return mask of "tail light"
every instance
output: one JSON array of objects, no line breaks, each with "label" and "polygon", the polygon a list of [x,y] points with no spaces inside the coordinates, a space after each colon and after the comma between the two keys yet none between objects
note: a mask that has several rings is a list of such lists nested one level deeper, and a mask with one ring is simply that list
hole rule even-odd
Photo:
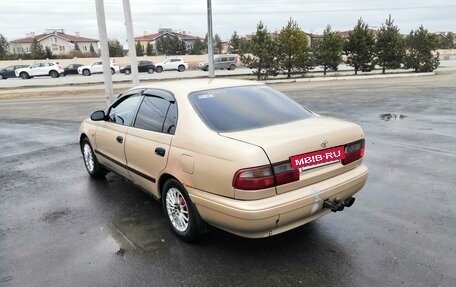
[{"label": "tail light", "polygon": [[342,165],[346,165],[355,161],[362,158],[364,156],[365,150],[365,140],[363,139],[352,143],[351,143],[345,146],[345,152],[346,156],[342,161]]},{"label": "tail light", "polygon": [[256,190],[269,188],[299,180],[299,170],[291,168],[291,164],[288,162],[283,163],[279,163],[272,165],[267,165],[258,167],[243,169],[236,172],[233,179],[233,187],[237,189],[248,190]]}]

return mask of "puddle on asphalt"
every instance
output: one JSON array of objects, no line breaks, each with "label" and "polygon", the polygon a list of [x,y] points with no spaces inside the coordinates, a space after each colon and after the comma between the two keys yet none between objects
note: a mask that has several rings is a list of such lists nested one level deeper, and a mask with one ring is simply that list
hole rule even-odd
[{"label": "puddle on asphalt", "polygon": [[401,114],[390,113],[380,114],[380,119],[385,121],[396,120],[403,119],[408,116]]}]

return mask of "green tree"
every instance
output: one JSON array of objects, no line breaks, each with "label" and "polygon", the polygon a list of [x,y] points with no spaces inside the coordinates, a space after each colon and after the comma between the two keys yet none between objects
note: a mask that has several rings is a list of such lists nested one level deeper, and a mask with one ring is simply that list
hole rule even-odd
[{"label": "green tree", "polygon": [[223,44],[221,39],[219,35],[217,34],[215,34],[213,43],[214,45],[214,53],[218,54],[222,54],[223,50]]},{"label": "green tree", "polygon": [[393,24],[394,20],[391,19],[391,14],[382,26],[379,31],[376,37],[377,40],[375,45],[376,49],[375,50],[377,57],[378,65],[382,67],[382,73],[385,74],[386,69],[399,69],[403,61],[405,54],[405,43],[404,39],[400,33],[398,27]]},{"label": "green tree", "polygon": [[37,38],[34,38],[30,47],[30,52],[32,59],[43,59],[45,56],[45,52],[43,46],[38,42]]},{"label": "green tree", "polygon": [[194,55],[200,55],[206,53],[207,47],[208,46],[204,44],[203,40],[202,40],[198,37],[194,42],[192,47],[190,53]]},{"label": "green tree", "polygon": [[80,48],[77,42],[75,42],[74,50],[76,51],[80,51]]},{"label": "green tree", "polygon": [[288,22],[287,26],[283,27],[278,37],[279,51],[278,59],[279,61],[279,68],[282,74],[286,75],[288,79],[293,75],[306,72],[313,66],[310,60],[309,54],[310,50],[306,34],[300,29],[296,22],[291,19]]},{"label": "green tree", "polygon": [[278,73],[278,63],[277,59],[279,46],[278,48],[278,42],[274,40],[269,33],[265,25],[260,21],[255,34],[250,41],[250,53],[246,54],[242,53],[240,56],[242,62],[252,69],[254,69],[253,74],[257,76],[257,79],[266,79],[271,76],[276,76]]},{"label": "green tree", "polygon": [[349,59],[349,65],[355,68],[355,76],[360,69],[363,72],[368,72],[372,70],[375,65],[374,58],[374,54],[375,44],[374,35],[369,31],[368,26],[364,21],[360,18],[357,23],[353,30],[349,32],[349,36],[344,48],[345,52]]},{"label": "green tree", "polygon": [[145,54],[143,45],[139,42],[137,42],[135,46],[136,51],[136,55],[139,56],[143,56]]},{"label": "green tree", "polygon": [[455,39],[455,34],[452,32],[448,32],[447,35],[440,40],[440,44],[439,48],[444,49],[452,49],[456,48]]},{"label": "green tree", "polygon": [[91,42],[89,50],[91,55],[92,56],[96,56],[96,53],[94,48]]},{"label": "green tree", "polygon": [[166,55],[183,55],[187,53],[187,47],[185,41],[184,41],[176,36],[170,35],[165,35],[161,37],[156,41],[156,49],[159,54]]},{"label": "green tree", "polygon": [[407,50],[405,61],[405,68],[409,69],[413,69],[417,72],[429,72],[435,70],[440,64],[438,52],[436,55],[433,55],[433,51],[437,49],[439,45],[439,41],[436,35],[430,33],[421,25],[420,28],[414,31],[412,30],[408,36],[406,40]]},{"label": "green tree", "polygon": [[8,42],[6,38],[1,34],[0,35],[0,59],[4,59],[7,55],[8,53]]},{"label": "green tree", "polygon": [[53,53],[50,47],[46,46],[45,49],[44,54],[46,59],[52,59],[53,57]]},{"label": "green tree", "polygon": [[234,31],[230,39],[229,43],[228,52],[234,54],[239,54],[240,50],[241,40],[236,31]]},{"label": "green tree", "polygon": [[148,56],[152,56],[154,53],[152,44],[149,41],[146,46],[146,55]]},{"label": "green tree", "polygon": [[322,39],[317,39],[314,44],[313,51],[316,63],[318,65],[323,67],[324,74],[325,76],[328,70],[337,71],[338,67],[340,63],[343,50],[344,41],[341,35],[336,32],[331,31],[331,27],[329,24],[324,31]]},{"label": "green tree", "polygon": [[120,42],[116,39],[111,39],[113,40],[109,40],[108,43],[109,53],[110,57],[120,57],[124,56],[123,47]]}]

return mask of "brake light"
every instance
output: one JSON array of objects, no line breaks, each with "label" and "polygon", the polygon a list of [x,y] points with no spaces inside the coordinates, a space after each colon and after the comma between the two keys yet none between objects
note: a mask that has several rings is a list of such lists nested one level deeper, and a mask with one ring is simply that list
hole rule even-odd
[{"label": "brake light", "polygon": [[345,152],[346,156],[342,161],[342,165],[346,165],[355,161],[362,158],[364,156],[365,150],[365,140],[363,139],[356,142],[349,144],[345,146]]},{"label": "brake light", "polygon": [[233,187],[237,189],[248,190],[256,190],[268,188],[288,183],[299,180],[299,170],[291,168],[291,164],[288,162],[271,165],[267,165],[258,167],[243,169],[236,172],[233,179]]}]

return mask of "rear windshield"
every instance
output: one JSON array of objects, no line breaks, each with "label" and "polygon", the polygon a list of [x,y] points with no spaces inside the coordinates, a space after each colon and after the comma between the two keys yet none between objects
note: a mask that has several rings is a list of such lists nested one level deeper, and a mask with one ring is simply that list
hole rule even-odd
[{"label": "rear windshield", "polygon": [[217,132],[228,132],[246,130],[291,122],[312,117],[314,114],[308,110],[281,93],[267,86],[246,86],[223,88],[194,92],[189,95],[189,100],[200,117],[208,127]]}]

